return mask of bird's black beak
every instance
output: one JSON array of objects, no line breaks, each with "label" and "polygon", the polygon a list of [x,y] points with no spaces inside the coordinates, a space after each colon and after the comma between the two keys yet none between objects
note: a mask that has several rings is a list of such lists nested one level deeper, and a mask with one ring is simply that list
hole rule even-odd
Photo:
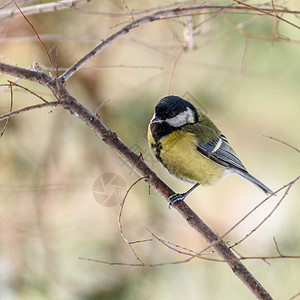
[{"label": "bird's black beak", "polygon": [[160,124],[164,121],[162,120],[158,117],[154,115],[151,121],[151,124]]}]

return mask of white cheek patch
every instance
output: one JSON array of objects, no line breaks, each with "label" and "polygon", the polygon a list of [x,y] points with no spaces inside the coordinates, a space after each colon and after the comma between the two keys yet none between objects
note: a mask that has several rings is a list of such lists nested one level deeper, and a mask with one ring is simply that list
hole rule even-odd
[{"label": "white cheek patch", "polygon": [[188,107],[187,109],[176,116],[172,118],[167,119],[166,122],[173,127],[180,127],[187,124],[195,122],[194,121],[194,114],[192,110]]}]

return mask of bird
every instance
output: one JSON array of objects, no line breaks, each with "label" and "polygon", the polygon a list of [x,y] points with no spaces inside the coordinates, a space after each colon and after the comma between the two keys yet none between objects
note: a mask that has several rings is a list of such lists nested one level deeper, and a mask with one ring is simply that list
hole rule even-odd
[{"label": "bird", "polygon": [[231,174],[235,174],[247,180],[255,185],[268,195],[274,192],[248,172],[231,146],[228,140],[225,136],[207,116],[195,108],[193,104],[178,96],[170,95],[161,99],[155,107],[154,114],[149,124],[147,137],[149,145],[156,157],[169,172],[180,180],[195,184],[186,192],[181,194],[175,193],[169,197],[169,208],[173,206],[176,202],[185,200],[188,195],[200,185],[211,185],[216,183]]}]

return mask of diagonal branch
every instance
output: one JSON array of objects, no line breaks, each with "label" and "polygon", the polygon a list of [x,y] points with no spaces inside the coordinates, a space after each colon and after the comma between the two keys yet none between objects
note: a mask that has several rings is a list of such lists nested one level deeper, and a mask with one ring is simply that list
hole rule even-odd
[{"label": "diagonal branch", "polygon": [[[138,154],[134,152],[121,141],[116,134],[106,127],[96,115],[88,110],[64,90],[62,100],[65,103],[64,108],[68,110],[72,113],[77,116],[88,126],[107,144],[116,151],[142,176],[147,178],[146,180],[149,185],[163,196],[167,200],[170,195],[174,193],[145,163]],[[212,246],[222,259],[224,259],[238,278],[255,294],[258,299],[272,299],[270,295],[238,259],[234,254],[227,246],[197,215],[185,202],[178,202],[174,207],[186,220],[190,226],[197,230],[208,243]]]},{"label": "diagonal branch", "polygon": [[[62,83],[41,72],[33,71],[22,68],[0,63],[0,72],[15,76],[21,78],[37,82],[49,88],[57,99],[60,99],[60,103],[64,109],[68,110],[72,114],[76,116],[95,132],[104,142],[114,150],[133,167],[143,177],[145,177],[148,184],[166,199],[174,193],[171,188],[166,185],[146,164],[139,155],[134,152],[121,141],[116,134],[103,124],[96,114],[91,112],[74,98],[70,94]],[[203,238],[210,244],[223,260],[227,263],[234,273],[248,288],[258,299],[273,299],[263,287],[239,260],[235,255],[228,247],[203,221],[185,202],[177,202],[174,207],[188,223],[193,228],[200,233]],[[41,106],[50,105],[50,103],[42,103]]]},{"label": "diagonal branch", "polygon": [[[247,5],[239,1],[234,1],[241,5],[223,6],[206,6],[180,7],[173,9],[163,10],[147,15],[135,20],[127,25],[104,40],[72,66],[57,80],[42,72],[34,71],[2,63],[0,63],[0,72],[16,77],[36,82],[50,89],[58,101],[39,104],[3,115],[1,120],[10,118],[18,113],[43,107],[60,105],[82,121],[88,126],[109,146],[121,156],[146,180],[148,184],[166,199],[174,193],[145,163],[140,156],[135,153],[120,140],[117,135],[104,125],[97,115],[87,109],[70,94],[63,84],[68,79],[89,60],[115,40],[141,25],[155,21],[164,20],[183,16],[198,15],[209,9],[211,11],[216,10],[224,12],[229,10],[243,12],[248,11],[252,11],[259,14],[264,14],[276,18],[293,26],[299,28],[298,26],[278,16],[278,13],[289,13],[300,14],[300,11],[292,11],[281,9],[258,8]],[[186,203],[182,202],[177,202],[174,207],[186,220],[190,226],[197,230],[208,243],[230,267],[234,273],[248,288],[258,299],[272,299],[270,295],[241,262],[240,260],[216,234],[196,215]]]}]

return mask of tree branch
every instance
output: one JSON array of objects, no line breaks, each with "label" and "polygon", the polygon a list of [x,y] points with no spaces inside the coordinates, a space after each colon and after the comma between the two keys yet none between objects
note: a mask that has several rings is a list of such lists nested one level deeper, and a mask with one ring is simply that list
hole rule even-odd
[{"label": "tree branch", "polygon": [[208,6],[204,5],[191,7],[181,7],[172,9],[164,10],[160,10],[152,14],[147,15],[133,21],[124,27],[107,38],[97,45],[89,52],[83,57],[74,64],[66,71],[60,76],[60,79],[65,82],[79,69],[97,54],[117,38],[121,37],[129,32],[133,29],[141,25],[155,21],[185,16],[197,15],[201,14],[201,11],[213,10],[222,11],[230,10],[231,11],[235,10],[240,11],[252,11],[256,12],[277,18],[286,23],[299,29],[300,27],[278,16],[277,13],[281,12],[286,13],[300,14],[300,11],[291,11],[284,9],[276,9],[276,14],[273,14],[274,10],[267,8],[258,8],[239,2],[239,3],[243,5],[237,6],[217,6],[219,5],[212,6]]},{"label": "tree branch", "polygon": [[[78,5],[88,2],[90,0],[60,0],[62,1],[57,1],[48,3],[40,4],[24,7],[22,8],[22,12],[28,16],[29,15],[38,14],[56,11],[64,10],[69,9],[73,9]],[[8,9],[0,11],[0,20],[13,17],[20,16],[20,11],[17,9]]]},{"label": "tree branch", "polygon": [[[86,108],[73,97],[69,93],[61,82],[55,80],[44,73],[25,69],[0,63],[0,71],[17,77],[37,82],[49,88],[60,101],[64,109],[68,110],[72,114],[76,116],[95,132],[104,142],[117,152],[143,177],[145,177],[148,184],[166,199],[175,192],[165,184],[145,163],[138,154],[134,152],[121,141],[115,133],[105,126],[97,116]],[[185,202],[178,202],[174,204],[174,208],[183,216],[190,226],[200,233],[203,238],[210,244],[223,260],[226,261],[234,273],[250,290],[258,299],[273,299],[263,287],[239,260],[231,250],[227,246],[196,214]],[[42,103],[43,107],[49,103]]]},{"label": "tree branch", "polygon": [[39,83],[49,88],[49,84],[51,81],[55,81],[55,79],[44,73],[31,70],[15,66],[0,62],[0,72],[9,75],[20,78],[20,79],[24,79]]},{"label": "tree branch", "polygon": [[34,105],[25,107],[21,109],[9,112],[0,116],[0,121],[7,120],[15,116],[25,112],[46,107],[51,107],[53,108],[59,105],[63,105],[63,103],[62,102],[54,101],[52,102],[48,102]]},{"label": "tree branch", "polygon": [[[118,138],[116,134],[106,127],[96,115],[85,108],[75,99],[69,95],[63,100],[66,103],[65,108],[76,115],[100,137],[101,137],[103,141],[116,151],[142,176],[147,178],[146,180],[149,185],[158,192],[166,199],[174,193],[144,162],[140,157],[129,148]],[[185,218],[189,225],[199,232],[206,241],[211,245],[221,258],[225,260],[235,274],[251,291],[258,299],[272,299],[270,295],[238,259],[234,254],[227,246],[195,213],[185,202],[178,202],[173,207]]]}]

